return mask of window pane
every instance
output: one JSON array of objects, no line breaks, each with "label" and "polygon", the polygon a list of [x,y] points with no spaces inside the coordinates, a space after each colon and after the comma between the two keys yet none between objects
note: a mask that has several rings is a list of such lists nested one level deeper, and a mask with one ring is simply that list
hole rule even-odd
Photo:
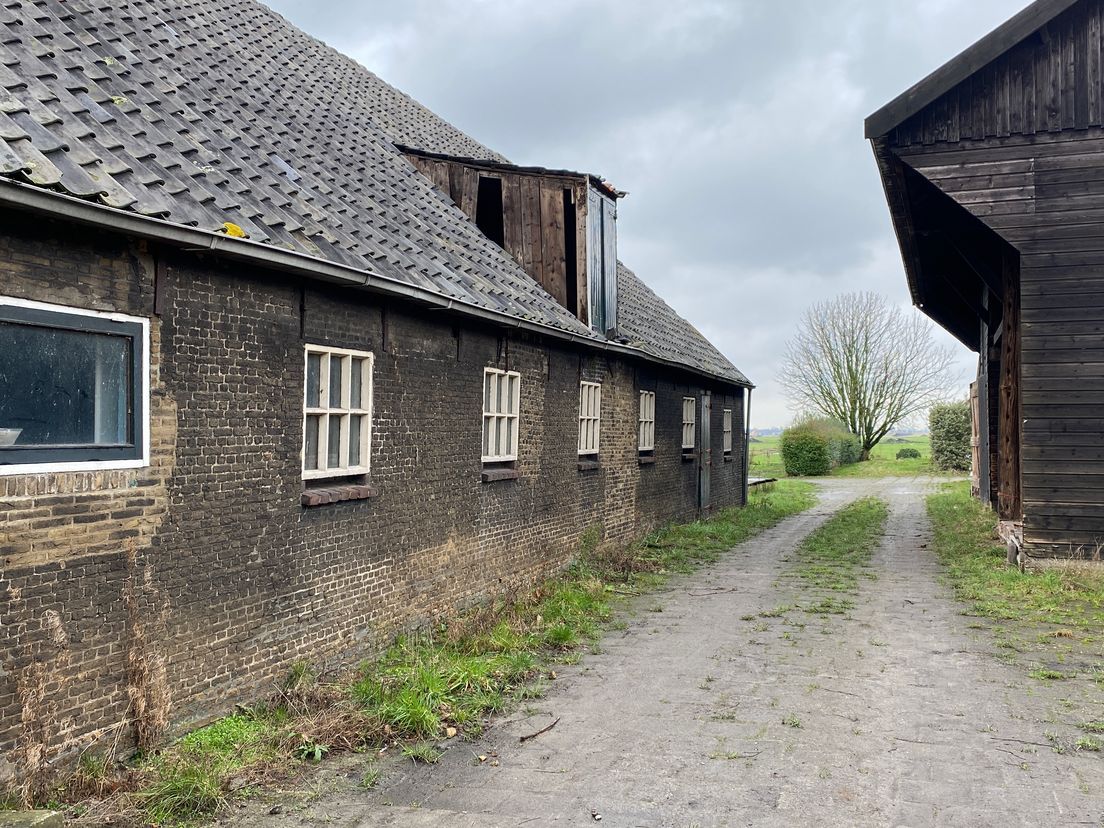
[{"label": "window pane", "polygon": [[340,447],[341,427],[342,415],[330,415],[328,426],[328,437],[327,468],[337,468],[342,466]]},{"label": "window pane", "polygon": [[319,423],[320,417],[316,415],[311,415],[306,418],[305,426],[304,447],[304,469],[309,470],[316,470],[318,467],[318,451]]},{"label": "window pane", "polygon": [[307,407],[315,408],[320,407],[321,375],[321,369],[322,355],[317,353],[307,353],[307,365],[305,403]]},{"label": "window pane", "polygon": [[351,363],[350,386],[350,407],[355,409],[365,407],[362,403],[362,389],[364,370],[366,361],[361,358],[352,358]]},{"label": "window pane", "polygon": [[132,443],[130,413],[132,394],[132,343],[130,337],[54,329],[0,321],[0,367],[0,429],[12,429],[14,445],[118,445]]},{"label": "window pane", "polygon": [[493,374],[485,374],[484,399],[484,403],[483,407],[485,413],[494,413],[493,405],[496,395],[496,387],[497,375]]},{"label": "window pane", "polygon": [[343,366],[344,362],[343,358],[337,355],[330,355],[329,360],[330,364],[329,379],[329,407],[334,408],[338,408],[342,407],[342,384]]},{"label": "window pane", "polygon": [[483,420],[483,441],[482,452],[483,456],[490,456],[492,445],[492,430],[493,418],[485,416]]},{"label": "window pane", "polygon": [[361,443],[362,423],[365,415],[354,415],[350,417],[348,464],[350,466],[360,466],[364,464],[361,455]]},{"label": "window pane", "polygon": [[508,405],[507,400],[509,388],[509,382],[510,378],[506,376],[498,378],[499,380],[496,384],[496,389],[495,412],[503,413],[508,410]]},{"label": "window pane", "polygon": [[505,440],[503,454],[513,454],[514,450],[515,440],[516,420],[512,418],[507,418],[505,422]]}]

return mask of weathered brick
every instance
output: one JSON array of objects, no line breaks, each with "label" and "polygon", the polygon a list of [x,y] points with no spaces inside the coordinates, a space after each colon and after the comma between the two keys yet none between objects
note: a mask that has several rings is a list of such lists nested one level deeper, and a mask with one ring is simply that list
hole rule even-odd
[{"label": "weathered brick", "polygon": [[[625,544],[663,522],[697,516],[698,465],[681,461],[681,398],[707,390],[700,379],[642,361],[608,357],[351,292],[304,285],[282,276],[165,250],[164,316],[153,316],[153,269],[149,253],[132,241],[0,213],[0,267],[4,294],[151,318],[151,465],[145,469],[0,478],[7,522],[1,524],[0,625],[7,637],[0,672],[0,753],[19,766],[41,746],[48,761],[74,756],[106,728],[132,715],[132,698],[143,698],[143,726],[155,732],[207,719],[265,691],[299,658],[330,664],[370,654],[401,630],[412,629],[491,596],[534,583],[563,567],[577,551],[582,533],[595,526],[603,544]],[[300,472],[304,342],[375,352],[371,476],[346,486],[304,487]],[[521,425],[517,480],[481,482],[481,406],[484,367],[508,368],[522,373]],[[712,427],[712,502],[726,506],[742,499],[742,431],[735,434],[733,463],[721,463],[721,409],[733,407],[735,424],[743,420],[738,389],[714,386]],[[580,470],[576,439],[579,381],[602,382],[601,450],[596,467]],[[641,465],[636,444],[639,389],[657,392],[655,463]],[[49,266],[22,264],[24,256],[50,258]]]}]

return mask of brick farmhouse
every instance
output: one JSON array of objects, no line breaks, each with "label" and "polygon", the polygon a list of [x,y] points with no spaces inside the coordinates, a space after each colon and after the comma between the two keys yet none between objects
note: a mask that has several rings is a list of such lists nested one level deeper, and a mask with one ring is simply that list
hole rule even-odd
[{"label": "brick farmhouse", "polygon": [[627,543],[658,524],[745,502],[747,378],[616,258],[616,211],[622,193],[592,174],[513,165],[361,67],[250,0],[114,1],[15,0],[0,5],[0,627],[0,782],[43,771],[105,738],[148,744],[268,690],[297,660],[332,664],[377,650],[395,633],[554,573],[577,553],[584,532],[606,544]]}]

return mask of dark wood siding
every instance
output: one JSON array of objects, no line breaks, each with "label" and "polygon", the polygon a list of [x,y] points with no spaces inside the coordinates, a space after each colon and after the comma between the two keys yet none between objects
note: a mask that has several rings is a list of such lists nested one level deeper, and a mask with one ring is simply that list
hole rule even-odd
[{"label": "dark wood siding", "polygon": [[[1020,398],[1002,396],[1002,413],[1012,417],[1017,401],[1022,414],[1022,489],[1025,541],[1031,554],[1088,554],[1104,536],[1104,130],[1093,128],[938,144],[914,144],[893,150],[915,171],[1005,239],[1019,252],[1019,322]],[[1003,438],[1014,427],[1006,420],[1000,423],[1002,452],[1015,447]],[[994,351],[1002,363],[1009,357],[1002,348]],[[1002,371],[999,382],[1004,386],[1010,378]],[[1006,469],[1012,458],[1001,458]]]},{"label": "dark wood siding", "polygon": [[1104,89],[1102,71],[1104,0],[1084,0],[988,65],[894,129],[889,136],[891,145],[907,146],[1063,131],[1104,125]]}]

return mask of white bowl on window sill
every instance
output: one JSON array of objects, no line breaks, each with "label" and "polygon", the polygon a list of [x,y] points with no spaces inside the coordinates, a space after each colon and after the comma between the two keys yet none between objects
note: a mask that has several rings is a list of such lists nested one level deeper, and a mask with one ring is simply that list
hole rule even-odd
[{"label": "white bowl on window sill", "polygon": [[22,432],[22,428],[0,428],[0,447],[10,446],[14,445]]}]

